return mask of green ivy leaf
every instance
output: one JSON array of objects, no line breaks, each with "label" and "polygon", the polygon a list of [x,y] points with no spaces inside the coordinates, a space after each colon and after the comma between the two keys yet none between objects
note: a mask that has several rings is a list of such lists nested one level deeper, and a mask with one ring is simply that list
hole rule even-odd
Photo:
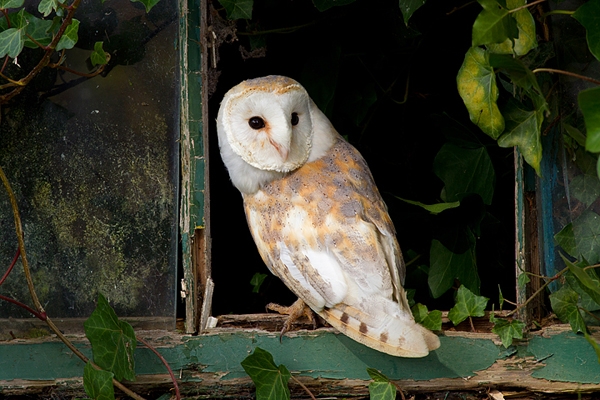
[{"label": "green ivy leaf", "polygon": [[505,132],[498,140],[498,145],[505,148],[517,146],[526,162],[535,170],[538,176],[542,176],[540,166],[542,156],[541,131],[540,130],[541,125],[538,118],[541,117],[541,113],[536,111],[526,111],[519,108],[512,102],[509,102],[504,113],[506,123],[505,128]]},{"label": "green ivy leaf", "polygon": [[317,9],[321,12],[325,11],[335,6],[341,6],[353,3],[356,0],[313,0],[313,3]]},{"label": "green ivy leaf", "polygon": [[516,39],[519,35],[516,21],[509,13],[507,9],[496,0],[477,0],[484,9],[477,17],[473,25],[472,36],[472,47],[496,43],[502,43],[508,39]]},{"label": "green ivy leaf", "polygon": [[430,205],[415,201],[404,199],[397,196],[393,196],[396,198],[409,204],[418,206],[426,210],[432,214],[436,215],[448,209],[456,208],[460,206],[460,201],[432,204]]},{"label": "green ivy leaf", "polygon": [[479,291],[480,280],[477,272],[474,248],[469,249],[463,253],[457,254],[448,249],[439,241],[434,239],[431,244],[430,253],[430,268],[428,278],[428,284],[434,298],[438,298],[451,288],[454,282],[457,278],[468,287],[477,292]]},{"label": "green ivy leaf", "polygon": [[59,4],[57,0],[41,0],[39,4],[38,5],[38,11],[45,17],[46,17],[51,13],[57,9]]},{"label": "green ivy leaf", "polygon": [[498,285],[499,297],[499,306],[500,310],[502,310],[505,299],[502,292],[500,285]]},{"label": "green ivy leaf", "polygon": [[0,0],[0,9],[4,9],[5,10],[10,9],[14,9],[22,7],[24,3],[24,0]]},{"label": "green ivy leaf", "polygon": [[574,333],[581,332],[587,332],[584,320],[578,308],[578,295],[574,290],[567,286],[562,286],[559,290],[549,295],[552,309],[557,316],[562,322],[567,323],[568,321]]},{"label": "green ivy leaf", "polygon": [[455,306],[451,308],[448,314],[448,317],[454,325],[457,325],[469,317],[482,317],[485,313],[484,311],[489,299],[483,296],[477,296],[463,285],[461,285],[458,290],[456,296],[456,301]]},{"label": "green ivy leaf", "polygon": [[585,210],[581,215],[572,222],[567,225],[559,232],[555,236],[556,243],[562,247],[567,253],[573,257],[578,258],[582,257],[592,264],[594,264],[600,261],[600,216],[590,210]]},{"label": "green ivy leaf", "polygon": [[450,143],[445,143],[439,151],[434,160],[434,173],[445,183],[443,200],[446,202],[454,202],[459,201],[469,194],[479,194],[486,205],[490,205],[493,197],[495,181],[495,174],[493,166],[487,150],[483,147],[472,149],[466,149]]},{"label": "green ivy leaf", "polygon": [[390,382],[379,382],[375,381],[369,383],[369,388],[370,400],[396,400],[396,389],[394,385]]},{"label": "green ivy leaf", "polygon": [[512,345],[513,339],[523,339],[523,331],[526,325],[526,324],[518,320],[510,320],[499,318],[495,318],[492,312],[490,320],[494,325],[492,332],[496,334],[501,338],[503,346],[507,348]]},{"label": "green ivy leaf", "polygon": [[93,66],[99,65],[103,65],[107,64],[108,60],[108,58],[107,54],[103,49],[103,42],[99,41],[101,42],[96,42],[94,46],[94,51],[91,53],[90,58]]},{"label": "green ivy leaf", "polygon": [[253,287],[252,292],[255,293],[259,293],[260,287],[268,275],[260,273],[255,273],[252,277],[250,281],[250,283]]},{"label": "green ivy leaf", "polygon": [[[151,10],[160,0],[130,0],[133,2],[138,2],[142,3],[145,7],[147,13],[149,13]],[[252,6],[251,8],[250,6],[250,14],[251,12]],[[253,2],[253,0],[249,0],[252,2]]]},{"label": "green ivy leaf", "polygon": [[96,370],[89,361],[84,368],[83,378],[84,390],[89,397],[94,400],[115,400],[112,378],[113,380],[113,374],[110,372],[102,370]]},{"label": "green ivy leaf", "polygon": [[466,53],[465,58],[457,76],[457,85],[459,93],[469,113],[471,121],[475,124],[485,133],[496,140],[504,130],[504,119],[498,108],[497,103],[499,92],[496,82],[496,76],[489,62],[489,53],[482,49],[477,47],[472,47]]},{"label": "green ivy leaf", "polygon": [[73,18],[71,23],[66,29],[63,35],[59,41],[55,50],[59,51],[63,49],[70,49],[74,47],[78,40],[78,30],[80,22],[76,19]]},{"label": "green ivy leaf", "polygon": [[[36,17],[28,13],[25,13],[25,17],[29,23],[28,22],[26,33],[32,38],[40,44],[46,47],[52,41],[52,37],[51,32],[52,21],[48,20],[44,20]],[[40,47],[27,36],[24,43],[25,47],[32,48],[36,48]]]},{"label": "green ivy leaf", "polygon": [[594,271],[590,270],[587,271],[573,263],[561,254],[561,257],[569,269],[569,270],[577,280],[581,288],[596,302],[600,305],[600,283],[596,274]]},{"label": "green ivy leaf", "polygon": [[134,356],[133,356],[137,343],[133,329],[129,323],[119,320],[116,314],[103,295],[99,293],[96,309],[84,323],[85,332],[91,344],[95,363],[102,368],[113,373],[118,381],[124,379],[131,380],[135,380]]},{"label": "green ivy leaf", "polygon": [[600,113],[597,111],[600,110],[600,87],[580,91],[578,95],[578,103],[584,117],[586,129],[586,143],[585,147],[587,151],[594,153],[600,152]]},{"label": "green ivy leaf", "polygon": [[370,378],[376,382],[390,382],[389,378],[379,371],[373,368],[367,368],[366,370],[370,377]]},{"label": "green ivy leaf", "polygon": [[590,0],[579,7],[572,16],[574,18],[586,28],[586,39],[591,53],[600,61],[600,0]]},{"label": "green ivy leaf", "polygon": [[[600,310],[600,303],[597,295],[596,294],[595,299],[584,289],[578,279],[569,271],[563,274],[565,280],[571,289],[573,289],[579,296],[578,302],[578,306],[586,310],[591,312]],[[587,324],[590,317],[587,313],[583,314],[584,320]],[[597,276],[592,278],[598,283],[599,281]]]},{"label": "green ivy leaf", "polygon": [[597,175],[582,174],[575,177],[571,180],[570,186],[570,190],[574,197],[576,198],[587,206],[591,205],[600,195],[600,180]]},{"label": "green ivy leaf", "polygon": [[415,11],[425,4],[426,0],[399,0],[399,6],[402,13],[405,24],[408,26],[408,22],[411,17]]},{"label": "green ivy leaf", "polygon": [[518,284],[519,288],[523,288],[527,285],[526,284],[530,282],[530,279],[527,273],[523,272],[518,277]]},{"label": "green ivy leaf", "polygon": [[0,33],[0,58],[7,55],[12,58],[16,58],[21,52],[23,48],[24,44],[24,33],[25,29],[10,28]]},{"label": "green ivy leaf", "polygon": [[219,2],[225,9],[227,13],[227,18],[231,20],[242,19],[252,19],[252,13],[254,0],[219,0]]},{"label": "green ivy leaf", "polygon": [[[518,36],[515,40],[508,39],[508,38],[501,43],[495,44],[488,44],[487,47],[492,53],[505,54],[514,54],[517,56],[521,56],[526,54],[537,46],[535,22],[528,8],[526,8],[512,13],[512,17],[516,20],[518,32]],[[515,9],[526,4],[526,0],[507,0],[507,8],[511,9]]]},{"label": "green ivy leaf", "polygon": [[433,310],[429,313],[427,306],[420,303],[416,303],[411,309],[411,310],[416,322],[420,324],[430,330],[436,331],[437,330],[441,330],[442,322],[442,315],[441,311],[437,310]]},{"label": "green ivy leaf", "polygon": [[268,352],[258,347],[256,347],[253,353],[246,357],[241,363],[243,368],[253,381],[256,387],[256,396],[257,400],[280,400],[290,399],[290,392],[288,386],[288,382],[291,377],[290,371],[283,365],[277,366],[274,362],[272,355]]},{"label": "green ivy leaf", "polygon": [[585,146],[586,137],[585,136],[580,130],[564,122],[563,121],[562,126],[565,132],[572,138],[581,146]]}]

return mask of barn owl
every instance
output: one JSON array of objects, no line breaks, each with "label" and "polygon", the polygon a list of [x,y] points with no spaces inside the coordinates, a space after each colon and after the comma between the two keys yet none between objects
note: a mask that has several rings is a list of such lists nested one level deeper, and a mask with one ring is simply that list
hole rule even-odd
[{"label": "barn owl", "polygon": [[[360,343],[382,352],[401,357],[422,357],[439,347],[439,338],[414,321],[403,287],[404,266],[394,227],[368,167],[359,152],[341,137],[298,82],[284,76],[268,76],[242,82],[227,92],[222,101],[217,118],[218,139],[221,155],[232,182],[242,195],[248,225],[261,256],[271,272],[282,280],[298,297],[298,301],[284,311],[290,315],[284,329],[288,328],[290,319],[310,312],[307,306],[338,330]],[[271,306],[280,311],[285,308]]]}]

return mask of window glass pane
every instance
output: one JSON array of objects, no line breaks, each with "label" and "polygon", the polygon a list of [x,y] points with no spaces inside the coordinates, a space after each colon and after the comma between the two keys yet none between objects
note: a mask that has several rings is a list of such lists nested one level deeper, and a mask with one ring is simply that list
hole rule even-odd
[{"label": "window glass pane", "polygon": [[[40,300],[51,317],[86,317],[92,312],[98,291],[106,296],[120,316],[166,317],[169,324],[174,323],[177,237],[178,146],[179,120],[178,114],[179,84],[177,38],[177,1],[163,0],[147,14],[142,4],[123,0],[83,1],[75,15],[81,21],[78,46],[67,52],[65,65],[74,70],[89,72],[86,63],[95,42],[101,40],[112,58],[104,73],[91,79],[63,70],[46,68],[32,86],[3,108],[0,129],[0,160],[17,196],[23,222],[27,255]],[[0,191],[0,276],[9,264],[17,247],[12,213],[6,192]],[[20,262],[0,289],[0,293],[26,303],[31,303]],[[0,317],[29,317],[28,313],[13,305],[0,300]],[[39,51],[26,51],[18,60],[22,68],[31,68],[39,59]]]}]

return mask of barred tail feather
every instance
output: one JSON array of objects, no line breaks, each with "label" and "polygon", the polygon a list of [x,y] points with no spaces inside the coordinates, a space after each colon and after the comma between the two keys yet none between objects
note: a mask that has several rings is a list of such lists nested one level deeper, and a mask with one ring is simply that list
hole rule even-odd
[{"label": "barred tail feather", "polygon": [[416,322],[411,318],[400,318],[385,314],[379,316],[367,315],[362,311],[354,307],[338,303],[334,308],[320,310],[319,315],[339,331],[362,344],[384,353],[396,356],[414,358],[427,356],[430,351],[437,349],[440,345],[439,337]]}]

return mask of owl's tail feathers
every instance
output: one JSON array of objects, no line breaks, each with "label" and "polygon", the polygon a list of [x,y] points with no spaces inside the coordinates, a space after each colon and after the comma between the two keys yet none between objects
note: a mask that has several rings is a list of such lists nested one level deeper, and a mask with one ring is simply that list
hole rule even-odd
[{"label": "owl's tail feathers", "polygon": [[415,358],[427,356],[430,351],[437,349],[440,345],[438,336],[415,322],[411,315],[406,318],[400,318],[389,315],[371,316],[354,307],[341,304],[329,309],[323,309],[319,314],[332,326],[351,338],[367,346],[379,351],[395,356]]}]

